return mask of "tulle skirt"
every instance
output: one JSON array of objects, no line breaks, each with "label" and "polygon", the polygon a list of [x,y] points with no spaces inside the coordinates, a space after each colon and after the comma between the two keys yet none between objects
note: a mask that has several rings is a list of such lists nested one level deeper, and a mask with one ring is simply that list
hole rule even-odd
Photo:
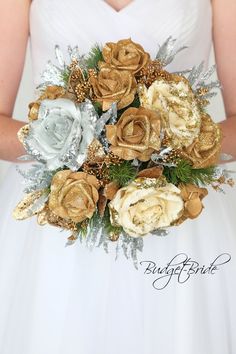
[{"label": "tulle skirt", "polygon": [[[38,226],[35,218],[19,222],[14,220],[11,215],[13,209],[21,197],[20,178],[12,165],[0,190],[1,204],[0,211],[0,354],[116,354],[231,354],[236,353],[235,329],[236,325],[236,219],[235,215],[236,203],[236,188],[227,190],[227,195],[211,192],[204,201],[205,209],[197,220],[187,222],[177,228],[173,228],[167,237],[147,236],[144,240],[144,250],[139,255],[139,265],[138,270],[121,253],[115,261],[115,243],[110,243],[108,255],[101,247],[91,251],[79,242],[69,247],[65,247],[67,234],[52,226]],[[188,263],[195,267],[190,271],[189,267],[178,264],[188,258]],[[216,268],[209,270],[210,265],[215,259],[218,264]]]}]

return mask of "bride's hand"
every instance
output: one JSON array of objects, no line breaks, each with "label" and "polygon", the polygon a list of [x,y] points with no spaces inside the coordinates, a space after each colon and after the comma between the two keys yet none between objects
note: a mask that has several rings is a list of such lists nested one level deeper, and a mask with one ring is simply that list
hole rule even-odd
[{"label": "bride's hand", "polygon": [[224,139],[223,138],[222,152],[232,155],[235,161],[236,159],[236,84],[236,25],[235,21],[236,11],[236,4],[235,0],[212,0],[213,12],[213,36],[216,60],[218,75],[223,87],[222,92],[227,119],[221,123]]},{"label": "bride's hand", "polygon": [[0,159],[16,161],[18,156],[25,154],[25,152],[16,135],[18,131],[24,123],[16,120],[12,119],[12,115],[17,93],[22,75],[29,32],[29,11],[31,0],[8,0],[0,2],[0,46],[1,50],[0,63]]}]

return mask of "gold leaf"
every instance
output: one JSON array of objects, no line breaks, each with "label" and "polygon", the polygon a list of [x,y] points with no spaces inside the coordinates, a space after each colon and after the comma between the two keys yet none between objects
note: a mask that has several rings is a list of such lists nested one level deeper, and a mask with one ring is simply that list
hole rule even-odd
[{"label": "gold leaf", "polygon": [[115,182],[113,182],[115,181],[111,182],[105,186],[104,190],[104,194],[108,200],[112,200],[115,195],[119,189],[119,185]]},{"label": "gold leaf", "polygon": [[138,177],[155,178],[160,178],[158,177],[162,176],[163,168],[161,167],[151,167],[153,168],[148,168],[139,172],[138,175]]},{"label": "gold leaf", "polygon": [[39,199],[45,192],[45,189],[41,190],[32,192],[27,194],[22,200],[23,201],[19,202],[13,212],[13,217],[17,220],[23,220],[28,218],[31,217],[36,214],[44,208],[44,205],[34,212],[32,212],[31,208]]}]

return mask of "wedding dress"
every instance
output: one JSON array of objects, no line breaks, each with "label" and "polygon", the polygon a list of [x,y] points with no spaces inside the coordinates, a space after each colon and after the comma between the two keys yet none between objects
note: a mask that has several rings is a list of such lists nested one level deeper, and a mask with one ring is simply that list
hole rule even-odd
[{"label": "wedding dress", "polygon": [[[112,243],[108,255],[100,247],[91,251],[79,242],[70,247],[65,247],[67,234],[51,226],[40,227],[34,218],[21,222],[13,220],[10,212],[21,198],[22,182],[12,165],[0,190],[1,201],[0,226],[0,354],[199,354],[236,354],[235,330],[236,326],[236,280],[236,248],[235,189],[227,190],[227,194],[211,192],[204,202],[205,208],[200,217],[172,230],[167,237],[145,236],[143,253],[139,255],[140,264],[137,271],[131,262],[121,255],[115,261],[115,249]],[[57,43],[65,53],[68,45],[78,45],[82,53],[86,53],[95,42],[103,43],[131,37],[154,56],[158,48],[170,35],[178,39],[178,44],[189,47],[180,53],[167,69],[175,71],[190,68],[204,60],[207,66],[212,40],[211,36],[212,16],[210,0],[134,0],[118,13],[103,0],[34,0],[31,5],[30,26],[32,56],[35,85],[40,82],[40,75],[47,61],[54,58],[54,47]],[[165,279],[154,281],[162,275],[146,270],[149,261],[163,269],[177,254],[183,254],[172,261],[172,270],[179,271],[173,264],[185,258],[184,254],[199,263],[199,267],[209,267],[214,260],[222,265],[210,272],[189,273],[187,268],[182,271],[181,276],[168,277],[164,270]],[[189,280],[186,273],[191,274]]]}]

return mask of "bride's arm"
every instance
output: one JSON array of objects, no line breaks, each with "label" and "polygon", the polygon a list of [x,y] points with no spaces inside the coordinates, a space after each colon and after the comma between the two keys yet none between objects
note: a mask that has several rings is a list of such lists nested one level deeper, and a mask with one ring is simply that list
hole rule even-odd
[{"label": "bride's arm", "polygon": [[224,137],[222,151],[231,155],[236,159],[236,25],[235,21],[236,15],[236,0],[212,0],[213,12],[213,34],[215,51],[217,68],[218,75],[223,87],[222,91],[226,114],[227,119],[221,123]]},{"label": "bride's arm", "polygon": [[29,31],[29,14],[30,0],[9,0],[0,2],[0,47],[1,51],[0,60],[0,159],[15,161],[17,157],[24,153],[23,149],[16,137],[17,132],[24,123],[11,118],[22,74]]}]

